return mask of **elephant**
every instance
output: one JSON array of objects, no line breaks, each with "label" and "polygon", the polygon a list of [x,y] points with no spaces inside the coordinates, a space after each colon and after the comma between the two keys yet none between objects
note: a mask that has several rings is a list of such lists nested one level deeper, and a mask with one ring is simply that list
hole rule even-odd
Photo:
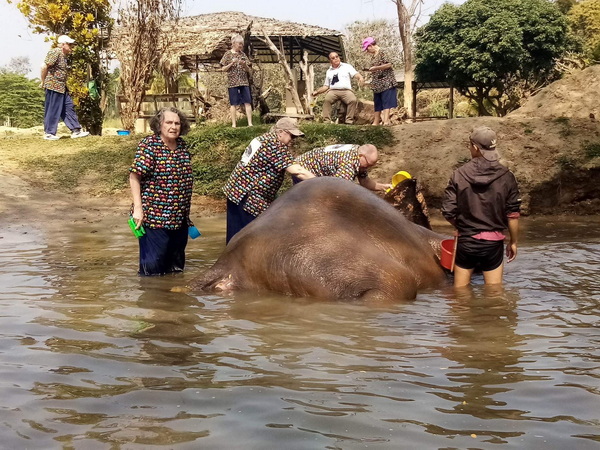
[{"label": "elephant", "polygon": [[208,271],[192,280],[187,287],[188,291],[225,292],[244,290],[261,292],[268,291],[293,296],[334,300],[358,300],[384,302],[415,298],[420,289],[440,286],[446,279],[446,274],[440,263],[440,243],[445,237],[407,220],[401,212],[372,192],[350,181],[331,177],[320,177],[301,182],[282,195],[263,213],[233,237],[220,257]]}]

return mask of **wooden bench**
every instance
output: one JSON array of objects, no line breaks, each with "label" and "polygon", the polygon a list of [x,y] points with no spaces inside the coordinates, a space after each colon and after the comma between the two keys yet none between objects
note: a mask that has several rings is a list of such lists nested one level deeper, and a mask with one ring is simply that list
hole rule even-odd
[{"label": "wooden bench", "polygon": [[[193,95],[190,93],[169,93],[167,94],[147,94],[143,97],[138,118],[147,119],[154,117],[159,110],[164,107],[168,107],[172,106],[178,109],[191,121],[195,121],[197,116],[193,113],[195,108]],[[119,112],[121,109],[123,104],[126,103],[126,99],[121,95],[117,97],[119,104]]]},{"label": "wooden bench", "polygon": [[284,117],[295,118],[299,120],[314,120],[314,115],[306,114],[281,113],[272,113],[270,112],[266,114],[262,118],[265,123],[277,122],[276,121]]}]

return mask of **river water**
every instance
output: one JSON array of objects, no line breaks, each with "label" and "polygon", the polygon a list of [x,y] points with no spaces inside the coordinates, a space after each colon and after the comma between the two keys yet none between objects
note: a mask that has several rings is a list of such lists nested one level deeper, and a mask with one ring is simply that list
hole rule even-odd
[{"label": "river water", "polygon": [[378,308],[355,304],[239,294],[234,297],[201,296],[170,292],[171,287],[185,284],[193,275],[210,266],[224,247],[224,218],[196,220],[204,235],[188,245],[188,271],[183,275],[144,279],[136,277],[137,243],[122,218],[101,226],[67,225],[61,233],[49,233],[26,224],[0,224],[0,449],[144,449],[149,448],[206,449],[438,449],[496,448],[509,449],[600,449],[600,218],[565,219],[556,224],[545,218],[523,219],[523,235],[517,260],[507,266],[504,290],[486,290],[477,276],[472,290],[457,292],[448,287],[421,293],[416,300]]}]

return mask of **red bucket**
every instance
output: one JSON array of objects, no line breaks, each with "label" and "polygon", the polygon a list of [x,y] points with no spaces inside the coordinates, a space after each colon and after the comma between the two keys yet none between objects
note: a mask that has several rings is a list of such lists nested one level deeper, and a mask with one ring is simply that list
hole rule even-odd
[{"label": "red bucket", "polygon": [[445,239],[447,240],[442,240],[441,245],[441,256],[440,260],[442,267],[448,270],[453,270],[453,262],[455,239]]}]

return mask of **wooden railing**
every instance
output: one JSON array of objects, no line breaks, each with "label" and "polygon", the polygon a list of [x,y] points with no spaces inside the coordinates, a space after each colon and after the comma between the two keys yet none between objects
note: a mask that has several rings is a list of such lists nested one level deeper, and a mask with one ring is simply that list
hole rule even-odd
[{"label": "wooden railing", "polygon": [[[161,108],[171,106],[175,107],[185,114],[188,119],[192,121],[196,120],[195,108],[197,108],[194,103],[193,95],[190,93],[170,93],[168,94],[146,94],[143,99],[140,108],[139,118],[148,119],[153,117]],[[127,102],[123,96],[118,96],[119,110],[121,110],[122,104]]]}]

